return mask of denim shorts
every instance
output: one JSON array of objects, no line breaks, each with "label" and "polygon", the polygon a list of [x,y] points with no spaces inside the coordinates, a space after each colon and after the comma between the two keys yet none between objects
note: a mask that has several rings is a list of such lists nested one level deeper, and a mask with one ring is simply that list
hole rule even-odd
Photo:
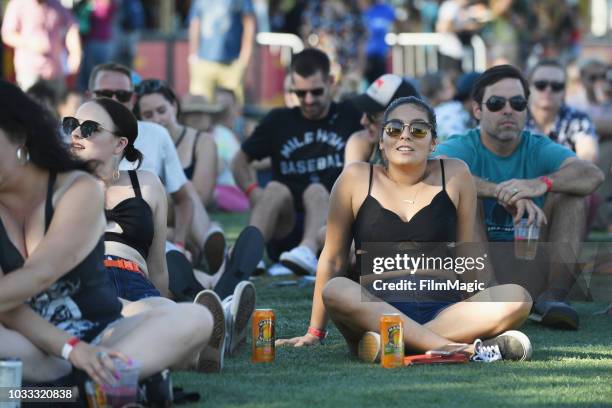
[{"label": "denim shorts", "polygon": [[414,321],[422,325],[436,318],[438,314],[448,307],[456,303],[457,302],[435,302],[389,302],[389,304]]},{"label": "denim shorts", "polygon": [[[162,295],[155,287],[142,271],[131,271],[115,267],[106,267],[109,278],[116,291],[117,297],[131,301],[136,301],[144,298],[153,297],[159,297]],[[124,258],[106,255],[105,259],[119,260]]]}]

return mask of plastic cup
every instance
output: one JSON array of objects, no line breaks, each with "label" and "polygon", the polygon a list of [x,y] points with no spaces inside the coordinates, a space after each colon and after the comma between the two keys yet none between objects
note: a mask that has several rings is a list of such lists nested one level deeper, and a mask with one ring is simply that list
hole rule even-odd
[{"label": "plastic cup", "polygon": [[530,225],[527,225],[527,219],[521,219],[519,223],[514,225],[515,256],[517,259],[532,260],[535,258],[537,251],[540,228],[534,223]]},{"label": "plastic cup", "polygon": [[120,408],[137,401],[138,385],[140,366],[137,362],[126,363],[122,360],[118,359],[112,359],[119,377],[114,385],[104,387],[104,393],[106,397],[106,402],[108,407],[116,408]]}]

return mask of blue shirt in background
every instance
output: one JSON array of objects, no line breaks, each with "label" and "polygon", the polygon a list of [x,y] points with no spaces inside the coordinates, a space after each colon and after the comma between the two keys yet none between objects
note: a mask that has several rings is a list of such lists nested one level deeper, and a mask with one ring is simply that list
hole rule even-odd
[{"label": "blue shirt in background", "polygon": [[190,11],[190,19],[199,18],[200,22],[200,37],[198,55],[200,59],[221,63],[228,64],[238,58],[240,51],[243,30],[242,19],[244,15],[254,14],[254,8],[251,0],[195,0]]},{"label": "blue shirt in background", "polygon": [[[504,157],[494,154],[482,144],[479,129],[472,129],[465,134],[453,136],[436,148],[435,155],[442,155],[463,160],[468,166],[472,174],[482,179],[496,184],[511,179],[533,179],[556,172],[567,158],[575,157],[574,153],[569,149],[543,136],[523,131],[520,144],[510,156]],[[483,200],[486,230],[490,241],[512,241],[514,228],[512,217],[496,199],[488,198]],[[540,208],[544,205],[545,196],[532,199]]]},{"label": "blue shirt in background", "polygon": [[366,46],[366,55],[371,56],[386,56],[388,50],[388,46],[385,41],[385,36],[390,30],[395,20],[395,12],[392,6],[385,4],[374,4],[374,5],[365,10],[363,14],[364,25],[368,31],[368,38]]}]

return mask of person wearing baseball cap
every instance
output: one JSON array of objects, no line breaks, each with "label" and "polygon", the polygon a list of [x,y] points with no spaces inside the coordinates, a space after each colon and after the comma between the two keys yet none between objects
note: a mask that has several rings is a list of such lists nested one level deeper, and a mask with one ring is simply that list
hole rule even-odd
[{"label": "person wearing baseball cap", "polygon": [[365,93],[359,95],[352,99],[353,103],[362,114],[360,123],[365,128],[356,132],[350,136],[345,149],[344,167],[353,162],[376,160],[376,145],[378,141],[381,129],[384,112],[391,102],[400,97],[414,96],[420,98],[421,96],[414,86],[409,82],[398,75],[390,74],[385,74],[376,79],[368,88]]}]

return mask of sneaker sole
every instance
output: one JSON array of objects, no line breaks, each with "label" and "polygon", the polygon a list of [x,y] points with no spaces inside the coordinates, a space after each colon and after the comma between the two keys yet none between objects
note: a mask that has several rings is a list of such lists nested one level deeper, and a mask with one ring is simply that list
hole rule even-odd
[{"label": "sneaker sole", "polygon": [[311,276],[314,274],[311,274],[309,270],[306,269],[302,266],[290,260],[286,259],[282,260],[280,260],[280,263],[287,268],[293,271],[295,275],[302,276]]},{"label": "sneaker sole", "polygon": [[532,354],[532,346],[530,341],[528,337],[523,333],[519,331],[515,330],[510,330],[501,335],[508,335],[516,339],[520,342],[523,347],[524,352],[522,357],[515,361],[526,361],[530,359]]},{"label": "sneaker sole", "polygon": [[375,363],[380,361],[380,352],[381,348],[380,343],[380,337],[378,333],[372,332],[366,332],[359,342],[358,347],[358,358],[363,361],[370,363]]},{"label": "sneaker sole", "polygon": [[233,335],[231,339],[229,350],[229,355],[235,355],[241,345],[246,339],[248,324],[256,304],[256,292],[252,284],[246,284],[237,286],[234,296],[234,299],[239,299],[237,310],[231,312],[235,319],[233,326]]},{"label": "sneaker sole", "polygon": [[224,260],[226,243],[225,237],[222,231],[213,231],[208,237],[204,245],[203,252],[207,263],[210,269],[210,274],[214,274],[221,266]]},{"label": "sneaker sole", "polygon": [[225,344],[225,317],[223,307],[220,299],[214,292],[207,290],[197,295],[194,302],[207,307],[213,317],[213,330],[209,342],[200,353],[196,367],[197,371],[208,373],[219,373],[223,367]]},{"label": "sneaker sole", "polygon": [[541,315],[540,323],[543,325],[548,326],[554,327],[562,329],[578,330],[578,315],[574,310],[570,308],[552,306],[544,315]]}]

